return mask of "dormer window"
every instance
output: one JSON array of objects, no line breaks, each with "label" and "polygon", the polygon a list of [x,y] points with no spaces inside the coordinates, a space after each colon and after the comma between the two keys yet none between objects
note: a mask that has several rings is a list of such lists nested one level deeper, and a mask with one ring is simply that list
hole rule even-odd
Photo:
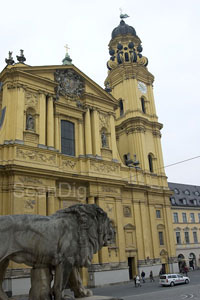
[{"label": "dormer window", "polygon": [[176,204],[175,199],[173,196],[171,199],[171,204],[174,205]]}]

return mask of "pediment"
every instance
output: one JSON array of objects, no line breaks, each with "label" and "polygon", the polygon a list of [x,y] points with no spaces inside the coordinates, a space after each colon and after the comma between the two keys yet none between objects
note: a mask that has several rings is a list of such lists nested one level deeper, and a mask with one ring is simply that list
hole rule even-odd
[{"label": "pediment", "polygon": [[124,226],[124,230],[134,230],[137,228],[135,226],[129,223]]},{"label": "pediment", "polygon": [[158,224],[157,227],[157,229],[164,229],[166,227],[162,224]]},{"label": "pediment", "polygon": [[61,93],[61,95],[68,96],[74,95],[75,98],[81,97],[88,98],[92,97],[93,103],[96,98],[97,102],[100,99],[116,107],[118,106],[118,102],[111,94],[107,92],[94,81],[76,67],[74,65],[66,66],[61,65],[51,66],[44,66],[38,67],[40,66],[33,67],[25,65],[27,66],[21,66],[18,68],[16,68],[16,72],[20,72],[27,76],[31,76],[32,80],[36,80],[42,82],[46,81],[46,85],[54,86],[55,92],[57,94]]}]

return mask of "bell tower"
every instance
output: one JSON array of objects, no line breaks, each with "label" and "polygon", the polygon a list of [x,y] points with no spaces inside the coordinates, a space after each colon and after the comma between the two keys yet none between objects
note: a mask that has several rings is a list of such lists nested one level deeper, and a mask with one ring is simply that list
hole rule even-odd
[{"label": "bell tower", "polygon": [[131,26],[127,25],[124,20],[124,15],[120,15],[121,19],[119,26],[112,31],[112,36],[109,45],[110,60],[107,62],[108,74],[104,84],[110,89],[113,96],[118,99],[119,107],[116,114],[116,133],[118,150],[122,161],[127,165],[127,154],[130,159],[134,160],[134,156],[140,162],[140,167],[144,172],[149,174],[154,173],[165,176],[163,165],[163,160],[160,140],[161,136],[160,131],[163,125],[158,122],[154,100],[153,89],[154,76],[147,70],[148,60],[142,53],[143,50],[140,39],[137,35],[135,29]]}]

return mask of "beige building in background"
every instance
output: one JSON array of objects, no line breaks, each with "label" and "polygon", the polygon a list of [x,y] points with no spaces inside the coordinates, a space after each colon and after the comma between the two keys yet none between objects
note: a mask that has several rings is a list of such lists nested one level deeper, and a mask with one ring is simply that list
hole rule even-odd
[{"label": "beige building in background", "polygon": [[[151,269],[156,276],[161,268],[167,272],[176,272],[178,268],[177,263],[170,203],[169,198],[171,194],[164,171],[161,144],[161,127],[156,112],[153,91],[154,76],[147,69],[148,59],[142,55],[141,41],[133,28],[121,20],[120,25],[113,30],[109,48],[110,58],[107,64],[109,70],[104,90],[73,65],[67,53],[62,65],[50,66],[30,66],[24,63],[23,51],[18,58],[18,63],[13,63],[11,53],[6,66],[0,74],[1,89],[0,94],[0,214],[34,214],[49,215],[61,208],[77,203],[95,203],[103,208],[111,219],[116,231],[116,243],[104,248],[94,257],[92,266],[87,270],[83,270],[84,283],[92,286],[127,281],[143,269],[149,277]],[[29,276],[29,269],[13,263],[8,276],[10,284],[15,285],[16,280],[21,283]]]}]

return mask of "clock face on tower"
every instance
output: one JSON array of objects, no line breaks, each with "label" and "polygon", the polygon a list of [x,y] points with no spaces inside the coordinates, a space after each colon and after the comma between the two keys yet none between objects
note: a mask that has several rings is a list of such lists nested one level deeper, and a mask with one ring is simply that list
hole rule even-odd
[{"label": "clock face on tower", "polygon": [[147,86],[142,82],[138,81],[138,88],[142,93],[146,94],[147,90]]}]

